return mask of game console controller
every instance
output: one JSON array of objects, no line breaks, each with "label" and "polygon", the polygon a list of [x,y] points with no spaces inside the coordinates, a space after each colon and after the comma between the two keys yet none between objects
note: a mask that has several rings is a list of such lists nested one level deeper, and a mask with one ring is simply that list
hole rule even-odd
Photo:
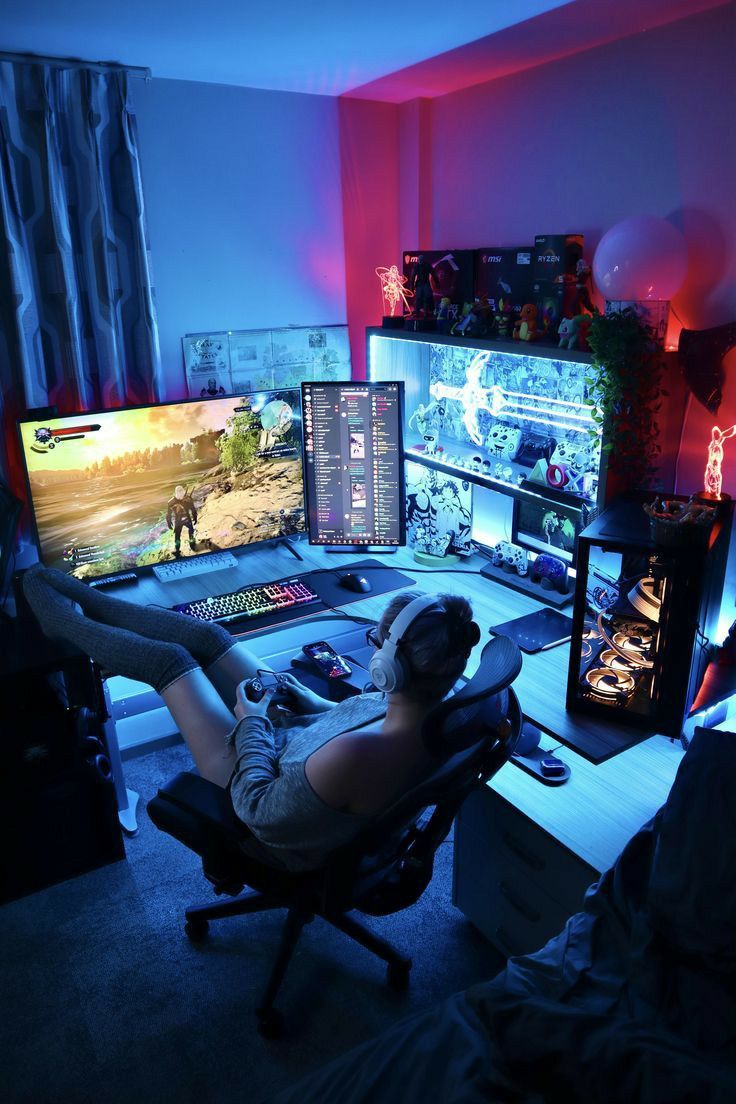
[{"label": "game console controller", "polygon": [[568,593],[568,568],[564,561],[552,555],[545,553],[541,553],[536,558],[530,569],[530,578],[532,582],[537,583],[544,589],[554,589],[563,594]]},{"label": "game console controller", "polygon": [[529,555],[526,550],[508,541],[499,541],[492,550],[492,564],[508,571],[514,571],[520,576],[526,576],[528,572]]},{"label": "game console controller", "polygon": [[[254,677],[244,682],[244,693],[247,700],[256,703],[260,702],[268,690],[263,684],[262,680],[257,676]],[[282,689],[282,685],[285,681],[279,674],[275,675],[277,686],[273,689],[278,690]]]}]

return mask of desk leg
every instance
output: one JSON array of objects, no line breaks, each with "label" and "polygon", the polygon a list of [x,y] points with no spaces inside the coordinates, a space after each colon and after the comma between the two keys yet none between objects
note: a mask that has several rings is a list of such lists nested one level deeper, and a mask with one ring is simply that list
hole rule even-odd
[{"label": "desk leg", "polygon": [[107,718],[104,724],[104,734],[111,766],[118,808],[118,816],[123,831],[130,836],[134,835],[138,829],[136,813],[139,795],[126,787],[122,761],[119,749],[115,723],[112,713],[112,705],[106,681],[102,682]]}]

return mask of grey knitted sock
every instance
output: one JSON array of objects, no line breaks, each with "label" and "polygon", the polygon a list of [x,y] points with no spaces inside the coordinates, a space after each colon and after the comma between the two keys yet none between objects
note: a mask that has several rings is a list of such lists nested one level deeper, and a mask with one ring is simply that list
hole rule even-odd
[{"label": "grey knitted sock", "polygon": [[151,684],[159,694],[184,675],[199,668],[197,662],[180,644],[154,641],[123,628],[106,625],[93,620],[78,611],[69,599],[50,586],[44,577],[46,572],[39,566],[27,570],[23,578],[24,593],[46,636],[65,639],[77,647],[109,672]]},{"label": "grey knitted sock", "polygon": [[185,648],[204,669],[208,667],[237,644],[230,633],[220,625],[199,621],[194,617],[157,607],[143,606],[107,595],[71,576],[54,569],[44,569],[43,578],[50,585],[79,604],[87,615],[100,622],[136,633],[153,640],[175,643]]}]

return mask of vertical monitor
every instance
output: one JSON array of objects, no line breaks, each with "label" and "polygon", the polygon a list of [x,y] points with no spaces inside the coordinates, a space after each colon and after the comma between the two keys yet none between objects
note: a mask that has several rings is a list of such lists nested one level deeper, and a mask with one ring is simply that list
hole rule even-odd
[{"label": "vertical monitor", "polygon": [[405,543],[405,519],[403,465],[403,384],[399,382],[309,382],[302,384],[304,431],[305,476],[309,542],[316,545],[396,547]]},{"label": "vertical monitor", "polygon": [[265,541],[304,531],[301,409],[298,389],[254,392],[246,396],[167,403],[19,422],[19,427],[41,558],[44,564],[85,579],[139,569],[169,561]]}]

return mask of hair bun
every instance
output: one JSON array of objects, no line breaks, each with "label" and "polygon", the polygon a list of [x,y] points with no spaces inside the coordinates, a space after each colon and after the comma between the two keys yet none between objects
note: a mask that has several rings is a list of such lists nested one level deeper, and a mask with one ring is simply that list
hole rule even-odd
[{"label": "hair bun", "polygon": [[481,637],[480,629],[475,621],[461,621],[454,626],[452,632],[452,637],[457,647],[457,651],[465,651],[469,654],[473,647],[480,641]]}]

